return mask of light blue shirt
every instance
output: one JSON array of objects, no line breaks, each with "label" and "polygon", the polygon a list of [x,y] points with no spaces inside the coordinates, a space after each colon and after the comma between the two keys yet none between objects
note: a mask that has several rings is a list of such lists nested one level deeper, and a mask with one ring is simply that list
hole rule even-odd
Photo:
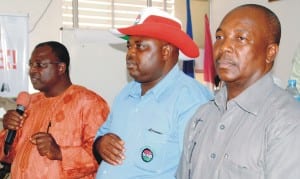
[{"label": "light blue shirt", "polygon": [[212,98],[211,94],[207,89],[194,79],[186,75],[176,65],[157,85],[148,91],[145,95],[141,96],[141,84],[134,81],[129,83],[116,98],[112,106],[112,110],[107,120],[97,133],[97,137],[109,133],[114,133],[120,137],[125,143],[125,159],[122,165],[114,166],[102,161],[98,170],[96,179],[149,179],[168,179],[175,178],[175,174],[182,149],[184,131],[186,124],[199,106]]}]

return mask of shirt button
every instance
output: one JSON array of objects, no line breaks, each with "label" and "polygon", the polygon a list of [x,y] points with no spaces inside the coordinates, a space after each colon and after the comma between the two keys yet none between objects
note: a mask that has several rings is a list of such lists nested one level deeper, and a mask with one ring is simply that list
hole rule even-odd
[{"label": "shirt button", "polygon": [[210,158],[215,159],[216,158],[216,154],[215,153],[211,153]]},{"label": "shirt button", "polygon": [[225,153],[224,156],[225,159],[228,159],[229,158],[229,154],[227,153]]},{"label": "shirt button", "polygon": [[221,130],[224,130],[225,129],[225,125],[223,124],[221,124],[220,127]]}]

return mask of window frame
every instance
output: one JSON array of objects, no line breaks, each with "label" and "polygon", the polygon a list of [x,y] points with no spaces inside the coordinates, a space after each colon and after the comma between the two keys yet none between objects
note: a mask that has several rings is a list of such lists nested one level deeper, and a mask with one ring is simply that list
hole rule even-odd
[{"label": "window frame", "polygon": [[[91,29],[104,29],[117,28],[130,25],[133,23],[137,15],[141,9],[148,7],[157,7],[170,13],[174,15],[175,11],[175,0],[134,0],[136,1],[128,0],[63,0],[62,4],[63,28],[68,28]],[[102,8],[100,7],[106,7],[109,9]],[[91,4],[90,8],[88,4]]]}]

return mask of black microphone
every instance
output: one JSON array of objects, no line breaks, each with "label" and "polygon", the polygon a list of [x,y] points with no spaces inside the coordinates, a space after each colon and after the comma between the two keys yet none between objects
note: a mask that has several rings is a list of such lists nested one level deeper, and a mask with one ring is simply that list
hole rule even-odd
[{"label": "black microphone", "polygon": [[[27,107],[30,101],[30,97],[29,93],[25,92],[20,92],[17,98],[16,103],[17,103],[16,112],[21,115],[23,115],[26,107]],[[13,142],[16,135],[17,130],[8,130],[8,132],[5,141],[4,151],[5,155],[7,155]]]}]

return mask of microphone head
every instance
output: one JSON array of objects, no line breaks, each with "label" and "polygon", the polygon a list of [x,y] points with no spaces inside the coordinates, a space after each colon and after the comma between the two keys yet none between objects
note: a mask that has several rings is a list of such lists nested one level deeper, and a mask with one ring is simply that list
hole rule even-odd
[{"label": "microphone head", "polygon": [[17,98],[16,100],[16,104],[19,105],[24,106],[26,108],[29,104],[30,100],[30,96],[28,92],[23,91],[19,93]]}]

